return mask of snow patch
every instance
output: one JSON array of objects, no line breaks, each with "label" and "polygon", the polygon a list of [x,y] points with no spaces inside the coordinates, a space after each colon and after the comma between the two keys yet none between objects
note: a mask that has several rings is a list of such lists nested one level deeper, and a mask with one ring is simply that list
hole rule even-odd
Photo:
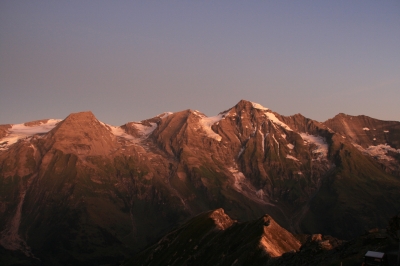
[{"label": "snow patch", "polygon": [[274,123],[284,128],[289,131],[293,131],[289,126],[279,120],[273,113],[269,112],[266,112],[264,113],[267,118]]},{"label": "snow patch", "polygon": [[268,108],[267,108],[257,103],[251,102],[253,107],[253,108],[261,110],[267,111],[270,109]]},{"label": "snow patch", "polygon": [[327,127],[328,131],[331,133],[335,133],[331,128]]},{"label": "snow patch", "polygon": [[220,121],[224,116],[222,113],[218,115],[213,117],[201,117],[200,121],[199,122],[203,129],[206,133],[208,137],[212,138],[218,141],[222,141],[222,137],[218,134],[213,131],[211,127],[212,127],[212,125]]},{"label": "snow patch", "polygon": [[113,135],[123,138],[130,141],[134,143],[138,143],[143,140],[147,138],[157,127],[157,123],[150,123],[150,126],[144,125],[142,123],[138,122],[131,122],[135,128],[139,131],[140,137],[138,138],[126,133],[121,127],[117,127],[109,125],[106,125],[111,131]]},{"label": "snow patch", "polygon": [[231,167],[227,169],[233,174],[234,180],[234,184],[233,184],[236,189],[236,190],[241,191],[243,190],[242,185],[242,184],[245,180],[245,177],[243,173]]},{"label": "snow patch", "polygon": [[328,149],[328,145],[323,137],[319,136],[310,135],[306,133],[301,133],[300,135],[305,142],[313,144],[317,146],[317,148],[312,151],[313,153],[320,154],[321,156],[326,158],[327,157]]},{"label": "snow patch", "polygon": [[262,150],[263,154],[265,150],[265,142],[264,144],[265,140],[265,137],[260,128],[258,131],[260,134],[262,138]]},{"label": "snow patch", "polygon": [[277,154],[279,158],[279,143],[274,136],[274,133],[272,136],[277,145],[277,150],[278,150]]},{"label": "snow patch", "polygon": [[298,159],[290,155],[287,155],[286,158],[289,159],[297,161],[300,161]]},{"label": "snow patch", "polygon": [[288,145],[287,143],[287,147],[290,149],[294,149],[294,145],[289,143]]},{"label": "snow patch", "polygon": [[237,158],[239,158],[244,151],[245,150],[245,146],[243,146],[239,152]]},{"label": "snow patch", "polygon": [[260,189],[256,192],[256,196],[260,198],[261,199],[263,199],[265,193],[264,192],[262,189]]},{"label": "snow patch", "polygon": [[134,123],[135,127],[139,130],[141,135],[146,137],[150,135],[157,127],[157,124],[155,123],[150,123],[149,122],[150,126],[144,125],[140,123]]},{"label": "snow patch", "polygon": [[276,144],[279,146],[279,143],[274,136],[274,133],[272,136]]},{"label": "snow patch", "polygon": [[165,112],[156,116],[159,117],[161,119],[163,119],[167,117],[172,114],[174,113],[172,112]]},{"label": "snow patch", "polygon": [[369,131],[370,129],[366,127],[364,127],[363,130],[365,131]]},{"label": "snow patch", "polygon": [[365,149],[359,145],[353,143],[353,147],[354,146],[359,150],[365,154],[366,154],[381,160],[387,160],[389,161],[394,159],[392,157],[387,155],[389,152],[398,153],[400,154],[400,149],[396,149],[386,144],[382,144],[374,146],[369,146],[369,147]]},{"label": "snow patch", "polygon": [[113,135],[118,136],[116,137],[120,137],[130,140],[135,140],[137,139],[133,136],[126,133],[125,132],[121,127],[116,127],[109,125],[107,125],[110,129]]},{"label": "snow patch", "polygon": [[389,133],[389,131],[388,130],[384,130],[384,133]]}]

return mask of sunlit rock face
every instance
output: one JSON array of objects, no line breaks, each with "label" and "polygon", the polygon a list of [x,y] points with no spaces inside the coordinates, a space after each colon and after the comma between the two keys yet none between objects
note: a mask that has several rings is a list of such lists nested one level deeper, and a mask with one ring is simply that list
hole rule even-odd
[{"label": "sunlit rock face", "polygon": [[283,254],[290,251],[298,251],[301,245],[299,241],[289,232],[277,224],[269,215],[265,215],[262,219],[263,225],[264,225],[263,232],[260,242],[261,247],[263,248],[266,253],[272,257],[279,257]]},{"label": "sunlit rock face", "polygon": [[[363,263],[365,250],[379,250],[386,253],[396,247],[396,243],[390,238],[385,229],[372,229],[355,238],[348,241],[344,241],[328,235],[317,234],[307,235],[303,234],[295,236],[283,228],[270,216],[266,215],[252,221],[240,222],[233,220],[221,209],[206,212],[194,217],[168,233],[152,245],[122,263],[123,266],[138,265],[265,265],[271,266],[284,265],[327,265]],[[396,254],[392,254],[389,260],[394,263],[396,259]],[[397,217],[393,217],[391,221],[395,221]],[[221,220],[225,221],[221,227]]]},{"label": "sunlit rock face", "polygon": [[[5,249],[20,251],[27,256],[41,258],[53,263],[62,257],[74,262],[92,262],[99,258],[112,260],[126,257],[141,250],[175,227],[203,212],[223,208],[225,213],[239,222],[255,220],[267,213],[282,227],[293,233],[322,233],[344,238],[352,237],[371,227],[385,227],[388,219],[400,209],[400,152],[399,141],[400,123],[383,121],[366,117],[353,117],[341,114],[323,123],[299,115],[282,116],[256,103],[243,100],[211,118],[196,110],[166,113],[138,122],[129,122],[119,127],[103,124],[90,112],[75,113],[62,120],[48,119],[13,125],[0,125],[0,243]],[[231,223],[216,212],[215,216],[221,229],[232,227]]]},{"label": "sunlit rock face", "polygon": [[124,265],[158,265],[162,264],[171,265],[200,265],[204,264],[215,265],[261,265],[267,263],[270,258],[277,258],[288,252],[295,252],[299,251],[301,244],[293,235],[278,224],[268,215],[255,220],[241,223],[233,220],[226,214],[223,209],[217,209],[197,216],[167,234],[156,243],[125,262]]}]

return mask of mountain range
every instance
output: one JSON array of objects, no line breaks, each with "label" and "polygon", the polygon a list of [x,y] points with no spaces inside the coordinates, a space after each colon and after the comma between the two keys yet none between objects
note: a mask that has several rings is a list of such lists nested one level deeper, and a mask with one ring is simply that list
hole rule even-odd
[{"label": "mountain range", "polygon": [[[47,119],[18,124],[0,125],[0,243],[6,258],[29,258],[29,264],[38,261],[44,265],[101,265],[152,253],[148,248],[180,230],[190,230],[190,223],[204,225],[199,242],[210,236],[224,243],[233,243],[230,235],[243,234],[249,236],[246,251],[275,257],[298,250],[301,244],[290,240],[294,234],[320,234],[348,240],[376,227],[386,227],[389,219],[400,211],[400,122],[379,120],[365,116],[338,115],[324,122],[319,122],[301,115],[283,116],[256,103],[242,100],[234,106],[211,118],[194,109],[173,113],[164,113],[152,118],[115,127],[101,122],[90,112],[73,113],[63,120]],[[204,218],[216,213],[224,219],[223,229],[217,229]],[[274,232],[280,232],[291,244],[281,250]],[[210,262],[224,254],[207,242],[206,248],[211,251]],[[226,258],[230,263],[237,253],[226,252]],[[183,251],[179,241],[174,245],[176,252]],[[261,239],[269,244],[260,249]],[[195,248],[197,244],[193,241],[188,247]],[[171,253],[160,246],[160,252]]]}]

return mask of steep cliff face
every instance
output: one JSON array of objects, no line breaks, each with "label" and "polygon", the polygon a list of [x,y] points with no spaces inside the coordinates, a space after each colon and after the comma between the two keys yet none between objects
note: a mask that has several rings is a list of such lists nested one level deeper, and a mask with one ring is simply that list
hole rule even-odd
[{"label": "steep cliff face", "polygon": [[[340,115],[322,124],[299,114],[286,118],[258,104],[243,100],[235,106],[213,117],[208,117],[198,111],[192,110],[164,114],[139,122],[130,122],[120,127],[115,127],[99,122],[91,112],[72,114],[63,120],[43,120],[17,125],[1,126],[0,155],[0,244],[7,249],[21,251],[29,256],[41,258],[45,263],[56,265],[62,258],[73,263],[98,264],[98,260],[109,261],[124,257],[143,248],[178,224],[195,215],[211,209],[223,208],[232,218],[242,222],[256,219],[267,213],[283,226],[293,232],[324,233],[347,238],[371,227],[384,225],[388,218],[400,209],[399,122],[387,122],[365,117],[359,118]],[[375,129],[384,133],[368,136]]]},{"label": "steep cliff face", "polygon": [[[324,136],[313,136],[314,130],[296,132],[278,118],[276,114],[266,108],[247,101],[241,101],[236,106],[214,117],[206,117],[197,111],[187,111],[171,115],[166,120],[162,120],[152,136],[160,148],[179,161],[179,169],[190,169],[190,177],[196,180],[196,170],[202,167],[221,176],[221,180],[228,178],[230,188],[251,199],[271,206],[271,200],[286,200],[295,203],[304,203],[316,189],[319,178],[332,167],[327,161],[327,149],[328,145]],[[297,187],[292,191],[293,180],[307,180],[303,187]],[[204,187],[206,180],[201,179],[194,182]],[[320,131],[331,137],[327,129],[320,127]],[[181,176],[187,175],[182,172]]]}]

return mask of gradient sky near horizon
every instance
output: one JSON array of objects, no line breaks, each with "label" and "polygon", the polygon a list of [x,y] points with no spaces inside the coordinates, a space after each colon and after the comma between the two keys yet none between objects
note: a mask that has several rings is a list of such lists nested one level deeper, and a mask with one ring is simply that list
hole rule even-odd
[{"label": "gradient sky near horizon", "polygon": [[175,112],[194,108],[211,117],[233,106],[242,99],[254,101],[283,115],[300,114],[322,122],[340,113],[355,115],[364,114],[378,119],[400,121],[400,0],[272,1],[44,1],[1,0],[0,5],[0,124],[18,123],[47,118],[64,118],[70,113],[91,110],[100,121],[114,125],[150,118],[167,111]]}]

